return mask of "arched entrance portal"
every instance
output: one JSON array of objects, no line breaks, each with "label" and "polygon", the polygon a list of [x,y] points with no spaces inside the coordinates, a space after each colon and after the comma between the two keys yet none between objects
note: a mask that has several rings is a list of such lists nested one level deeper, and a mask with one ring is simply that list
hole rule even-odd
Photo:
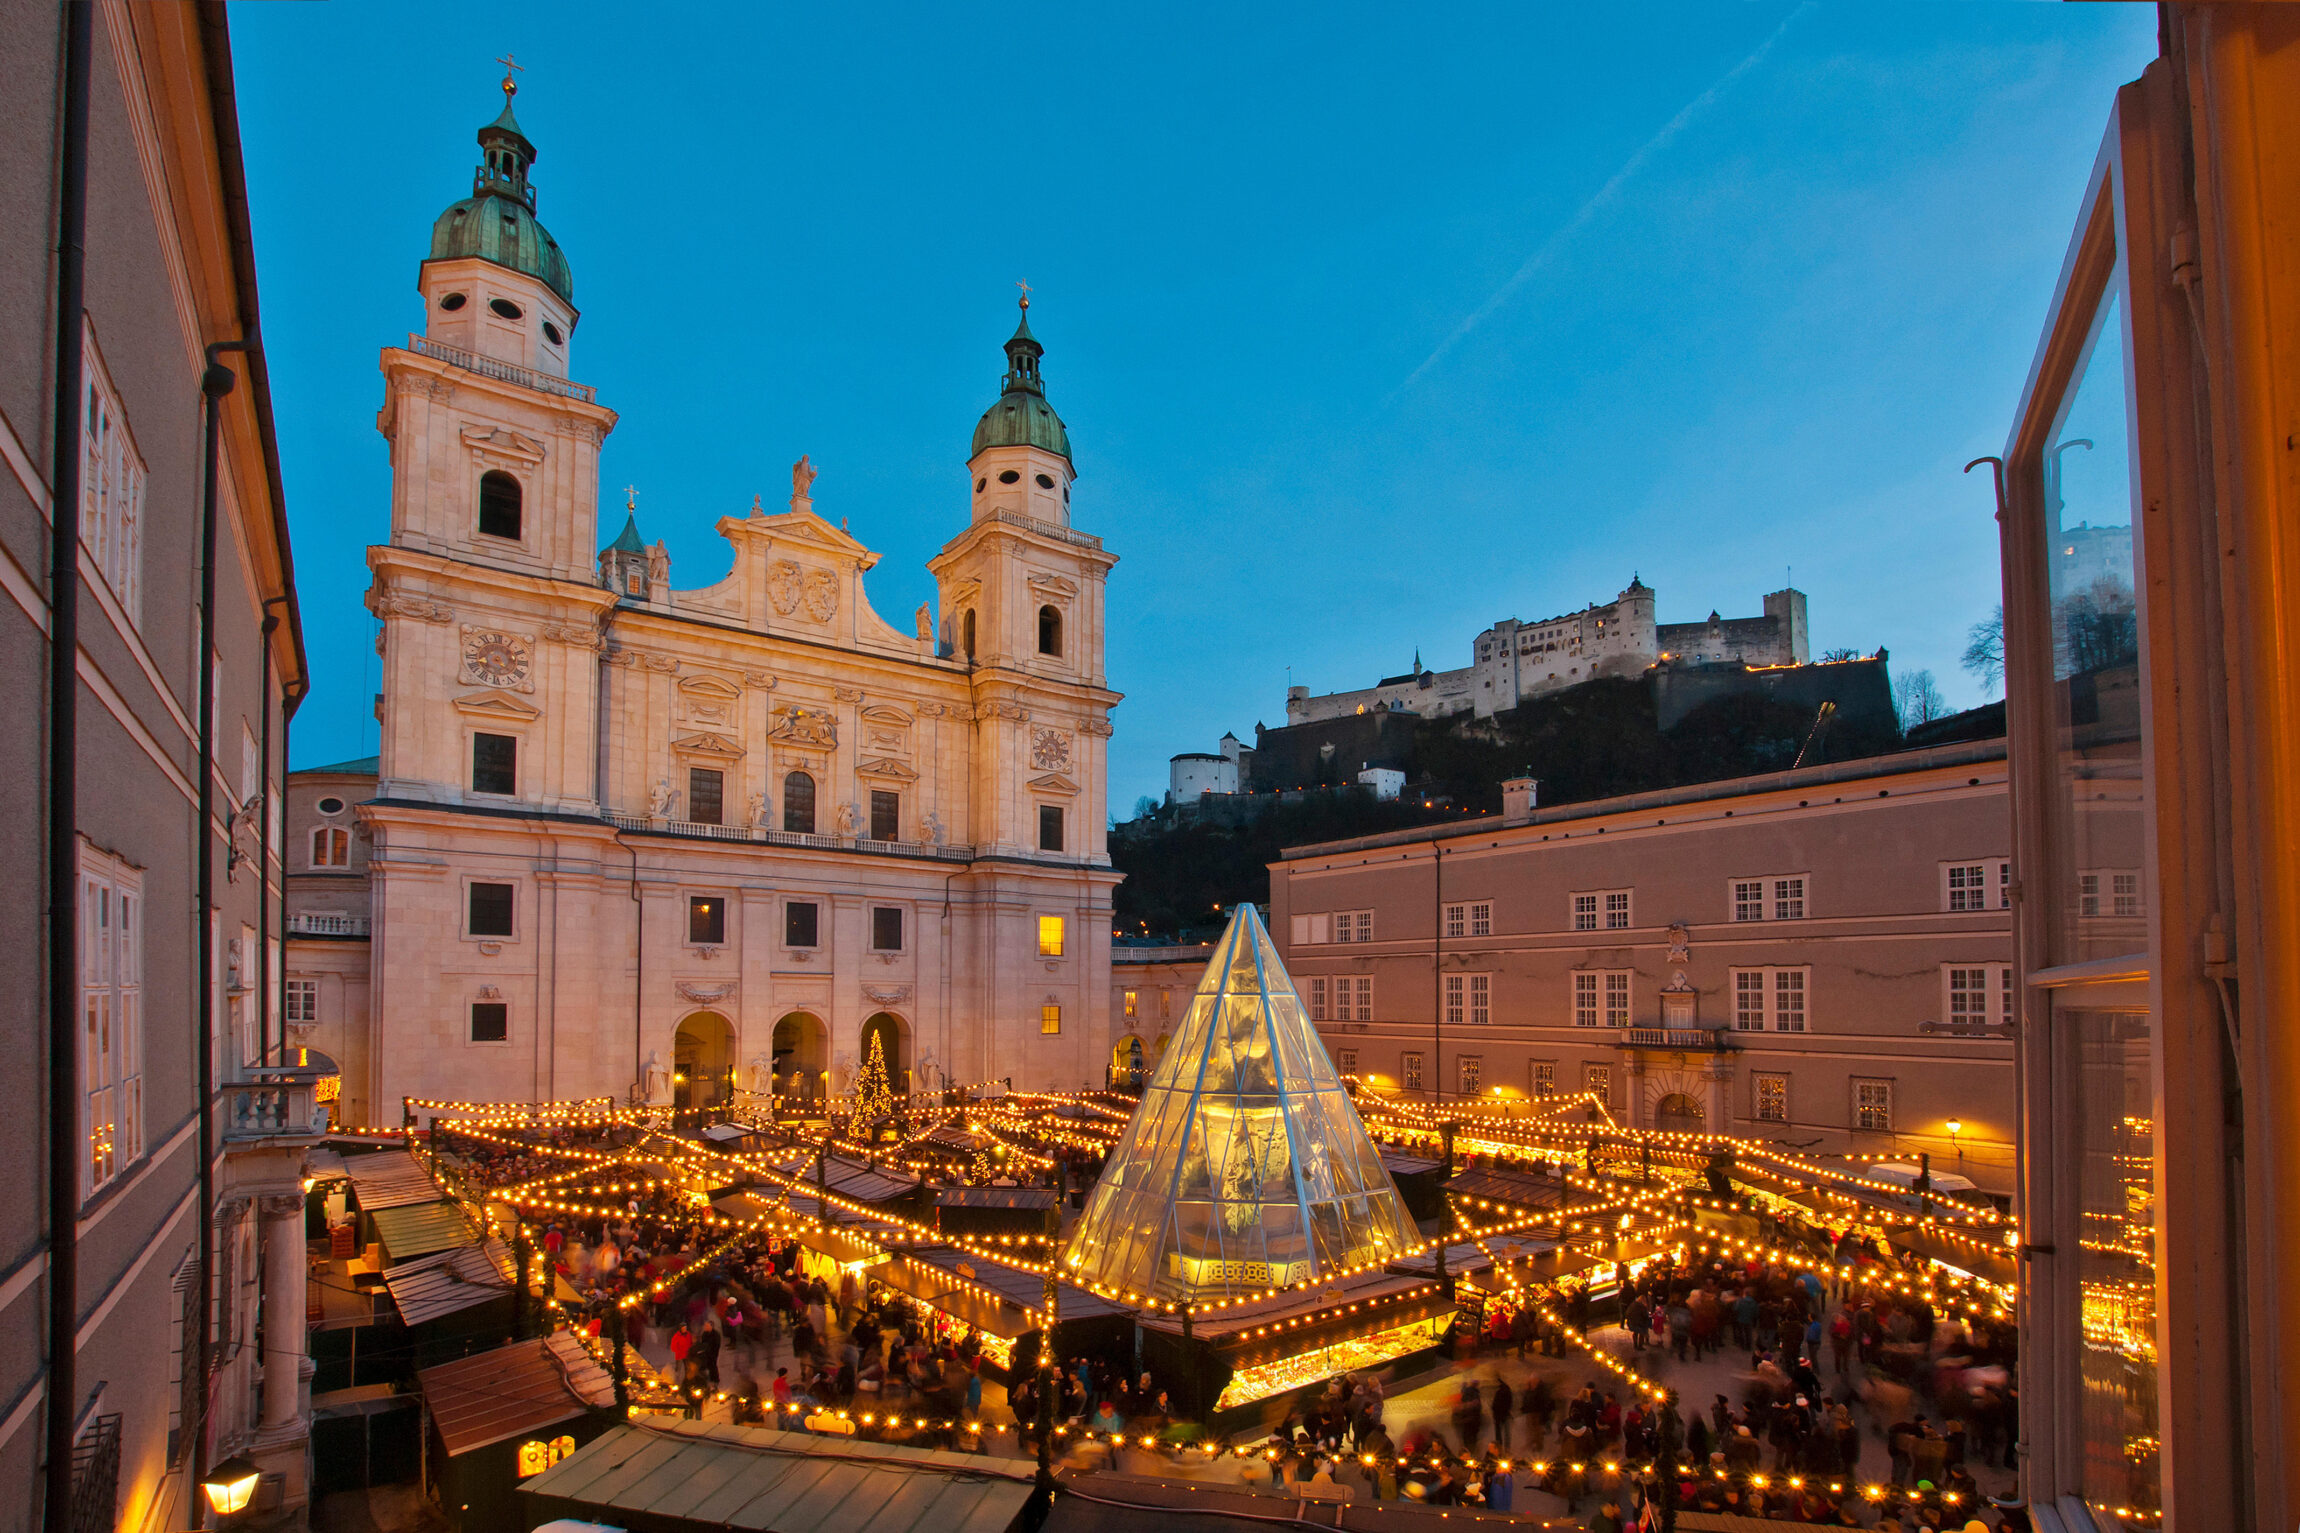
[{"label": "arched entrance portal", "polygon": [[1114,1047],[1110,1067],[1110,1085],[1117,1088],[1139,1088],[1144,1082],[1148,1058],[1143,1040],[1138,1036],[1129,1034],[1119,1040]]},{"label": "arched entrance portal", "polygon": [[804,1100],[818,1099],[827,1094],[828,1032],[822,1020],[806,1012],[790,1012],[776,1023],[771,1042],[774,1089],[779,1095]]},{"label": "arched entrance portal", "polygon": [[734,1031],[727,1019],[717,1013],[705,1011],[689,1016],[678,1025],[674,1040],[673,1105],[678,1108],[700,1108],[723,1104],[731,1098],[734,1085],[735,1051]]},{"label": "arched entrance portal", "polygon": [[1673,1093],[1662,1098],[1656,1106],[1653,1127],[1658,1132],[1674,1134],[1697,1135],[1706,1132],[1704,1109],[1695,1098],[1681,1093]]},{"label": "arched entrance portal", "polygon": [[900,1018],[890,1012],[879,1012],[866,1019],[860,1037],[861,1048],[857,1056],[858,1072],[870,1057],[873,1036],[878,1039],[884,1055],[889,1089],[897,1096],[907,1095],[916,1089],[911,1077],[912,1060],[908,1044],[908,1027]]}]

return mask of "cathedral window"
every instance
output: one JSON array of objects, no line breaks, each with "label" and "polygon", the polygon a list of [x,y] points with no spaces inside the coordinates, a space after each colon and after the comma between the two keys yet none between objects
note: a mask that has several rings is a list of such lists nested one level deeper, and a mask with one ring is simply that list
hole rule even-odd
[{"label": "cathedral window", "polygon": [[870,794],[870,839],[891,842],[901,840],[901,796],[898,791],[872,790]]},{"label": "cathedral window", "polygon": [[547,340],[554,346],[563,345],[564,337],[552,321],[543,321],[541,328]]},{"label": "cathedral window", "polygon": [[473,881],[467,887],[467,935],[473,937],[509,937],[514,935],[514,885],[507,883]]},{"label": "cathedral window", "polygon": [[871,911],[871,946],[875,952],[900,952],[903,947],[904,910],[900,907],[873,907]]},{"label": "cathedral window", "polygon": [[1065,922],[1063,916],[1042,914],[1038,918],[1038,937],[1039,955],[1043,958],[1058,958],[1064,956]]},{"label": "cathedral window", "polygon": [[1000,472],[999,481],[1003,484],[1012,484],[1019,481],[1020,476],[1018,471],[1011,469]]},{"label": "cathedral window", "polygon": [[503,298],[491,299],[488,305],[491,311],[500,317],[509,320],[518,320],[523,318],[523,311],[515,303]]},{"label": "cathedral window", "polygon": [[689,898],[689,927],[688,940],[691,944],[714,946],[724,945],[726,938],[726,905],[723,897],[712,895],[696,895]]},{"label": "cathedral window", "polygon": [[507,1004],[502,1002],[474,1002],[470,1008],[470,1040],[476,1042],[508,1042]]},{"label": "cathedral window", "polygon": [[1035,476],[1035,482],[1040,488],[1051,489],[1055,487],[1055,482],[1048,474],[1040,473]]},{"label": "cathedral window", "polygon": [[783,785],[783,829],[790,833],[811,834],[815,832],[815,783],[807,773],[794,771],[786,775]]},{"label": "cathedral window", "polygon": [[471,789],[476,793],[510,796],[517,793],[517,738],[512,736],[479,732],[473,735]]},{"label": "cathedral window", "polygon": [[443,311],[450,312],[458,311],[467,304],[467,296],[461,293],[448,293],[441,298],[439,306]]},{"label": "cathedral window", "polygon": [[689,822],[707,825],[723,825],[724,774],[718,769],[691,768],[688,773]]},{"label": "cathedral window", "polygon": [[1039,808],[1039,848],[1044,851],[1059,852],[1065,850],[1064,835],[1064,810],[1059,806],[1046,805]]},{"label": "cathedral window", "polygon": [[479,505],[478,530],[483,535],[518,540],[521,536],[523,494],[519,481],[508,472],[492,470],[481,476],[479,484]]},{"label": "cathedral window", "polygon": [[321,827],[313,832],[311,863],[313,868],[342,868],[348,866],[348,833],[341,828]]},{"label": "cathedral window", "polygon": [[1059,656],[1062,652],[1062,617],[1058,609],[1050,605],[1040,607],[1038,617],[1038,652],[1045,655]]},{"label": "cathedral window", "polygon": [[1061,1031],[1061,1007],[1057,1004],[1043,1004],[1040,1009],[1041,1033],[1045,1035],[1058,1035]]},{"label": "cathedral window", "polygon": [[819,946],[819,907],[815,902],[793,901],[785,905],[785,945],[794,948],[813,948]]}]

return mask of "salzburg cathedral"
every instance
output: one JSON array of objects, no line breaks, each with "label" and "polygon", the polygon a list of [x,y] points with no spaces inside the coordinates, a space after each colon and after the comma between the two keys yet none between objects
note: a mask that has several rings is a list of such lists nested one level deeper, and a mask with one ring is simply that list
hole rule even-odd
[{"label": "salzburg cathedral", "polygon": [[506,95],[503,113],[483,129],[470,193],[440,214],[418,271],[424,326],[381,356],[392,470],[390,535],[367,554],[383,664],[376,796],[360,812],[372,839],[372,1006],[364,1039],[345,1039],[345,1097],[374,1106],[413,1097],[510,1100],[631,1099],[706,1104],[741,1088],[815,1096],[848,1086],[865,1058],[883,1054],[895,1091],[1007,1077],[1019,1088],[1073,1087],[1100,1076],[1108,1017],[1111,871],[1104,837],[1110,691],[1103,664],[1105,578],[1116,557],[1072,522],[1073,459],[1066,427],[1048,400],[1027,311],[1006,344],[1003,387],[972,432],[968,503],[929,564],[940,598],[900,626],[872,610],[863,579],[882,557],[818,510],[814,465],[798,458],[787,508],[738,507],[715,521],[732,570],[716,582],[683,588],[628,502],[601,518],[598,457],[618,415],[575,377],[572,343],[579,319],[569,259],[536,216],[535,149]]}]

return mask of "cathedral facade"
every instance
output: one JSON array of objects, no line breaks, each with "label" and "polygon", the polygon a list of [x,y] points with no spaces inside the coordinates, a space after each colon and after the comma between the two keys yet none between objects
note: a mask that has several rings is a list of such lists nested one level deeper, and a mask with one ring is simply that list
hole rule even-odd
[{"label": "cathedral facade", "polygon": [[1104,842],[1110,691],[1103,670],[1104,580],[1116,557],[1071,523],[1072,460],[1066,430],[1046,399],[1027,314],[1008,343],[1004,388],[974,430],[966,512],[929,565],[941,595],[905,632],[871,610],[863,580],[880,556],[815,510],[810,463],[795,465],[787,510],[751,506],[717,521],[733,570],[715,585],[681,590],[627,508],[619,536],[602,538],[597,459],[617,416],[570,374],[577,315],[567,259],[535,217],[534,148],[514,118],[506,109],[484,130],[472,194],[441,214],[419,274],[425,329],[381,354],[393,481],[390,540],[369,550],[369,606],[382,622],[381,742],[375,796],[358,811],[371,839],[371,1006],[344,1082],[371,1121],[397,1121],[403,1097],[519,1102],[595,1096],[703,1106],[742,1088],[813,1097],[846,1089],[875,1047],[897,1092],[1002,1079],[1033,1089],[1099,1084],[1108,1058],[1111,870]]}]

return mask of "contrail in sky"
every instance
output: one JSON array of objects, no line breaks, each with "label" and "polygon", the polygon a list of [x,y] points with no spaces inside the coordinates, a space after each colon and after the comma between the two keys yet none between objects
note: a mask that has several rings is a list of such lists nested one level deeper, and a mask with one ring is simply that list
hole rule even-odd
[{"label": "contrail in sky", "polygon": [[1456,345],[1492,315],[1552,260],[1553,256],[1614,200],[1621,187],[1639,172],[1651,158],[1668,147],[1694,118],[1710,106],[1741,77],[1762,62],[1791,24],[1813,7],[1814,0],[1805,0],[1750,53],[1686,105],[1634,153],[1561,227],[1551,234],[1500,288],[1465,318],[1383,402],[1385,407],[1420,379]]}]

